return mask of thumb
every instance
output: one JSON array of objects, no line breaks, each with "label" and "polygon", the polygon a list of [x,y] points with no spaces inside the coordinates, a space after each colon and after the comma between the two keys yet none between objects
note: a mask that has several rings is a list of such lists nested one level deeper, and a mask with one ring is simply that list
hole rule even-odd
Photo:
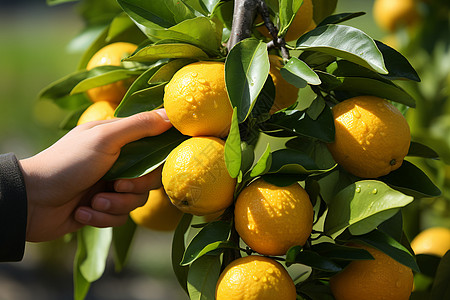
[{"label": "thumb", "polygon": [[168,130],[172,126],[164,109],[159,109],[151,111],[139,113],[129,117],[117,119],[112,122],[105,123],[100,125],[101,129],[101,135],[104,141],[110,145],[114,149],[118,149],[129,143],[145,137],[154,136],[158,135]]}]

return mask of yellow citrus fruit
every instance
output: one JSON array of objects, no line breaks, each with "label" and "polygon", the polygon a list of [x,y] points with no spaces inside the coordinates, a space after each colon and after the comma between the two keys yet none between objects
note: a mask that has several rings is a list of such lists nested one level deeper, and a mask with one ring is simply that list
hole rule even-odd
[{"label": "yellow citrus fruit", "polygon": [[184,212],[196,215],[206,215],[216,213],[226,208],[232,204],[235,187],[237,179],[231,178],[226,167],[224,157],[224,141],[215,137],[192,137],[179,145],[170,153],[165,162],[162,173],[162,182],[167,194],[174,205]]},{"label": "yellow citrus fruit", "polygon": [[270,67],[269,74],[273,81],[275,88],[275,97],[274,102],[270,110],[270,115],[280,110],[288,107],[296,102],[298,95],[298,88],[291,84],[286,81],[281,75],[280,70],[283,66],[281,57],[274,55],[269,55]]},{"label": "yellow citrus fruit", "polygon": [[414,250],[415,254],[429,254],[438,256],[443,257],[447,251],[450,250],[450,229],[442,227],[432,227],[421,232],[412,240],[411,244],[411,248]]},{"label": "yellow citrus fruit", "polygon": [[164,101],[164,106],[171,123],[183,134],[191,136],[210,136],[223,137],[227,135],[230,127],[233,110],[225,87],[224,63],[220,62],[204,61],[188,64],[176,72],[165,88]]},{"label": "yellow citrus fruit", "polygon": [[330,283],[331,290],[336,300],[365,300],[386,299],[405,300],[409,299],[413,285],[413,273],[410,268],[398,262],[382,252],[366,245],[354,245],[368,251],[374,258],[374,260],[367,260],[353,261],[342,271],[331,278]]},{"label": "yellow citrus fruit", "polygon": [[114,113],[117,105],[114,104],[110,102],[104,101],[100,101],[92,104],[84,111],[78,120],[77,126],[88,122],[93,121],[105,120],[114,118]]},{"label": "yellow citrus fruit", "polygon": [[374,178],[385,175],[401,166],[404,158],[408,152],[411,138],[409,126],[406,120],[399,110],[393,105],[384,99],[372,96],[359,96],[343,101],[332,108],[335,126],[335,141],[327,146],[336,162],[349,172],[357,176],[365,178]]},{"label": "yellow citrus fruit", "polygon": [[[304,0],[301,6],[294,17],[284,37],[285,41],[291,41],[295,40],[308,31],[313,29],[315,26],[313,19],[313,7],[312,0]],[[272,37],[269,32],[267,28],[263,25],[257,28],[259,29],[260,33],[269,38],[272,39]],[[256,23],[262,23],[262,18],[258,15]]]},{"label": "yellow citrus fruit", "polygon": [[[131,43],[121,42],[117,42],[108,45],[102,48],[92,56],[87,65],[86,69],[90,70],[96,67],[108,65],[115,66],[120,66],[122,59],[127,57],[133,53],[137,49],[137,45]],[[101,101],[107,101],[118,104],[122,99],[126,92],[131,82],[125,80],[121,80],[110,84],[89,89],[87,92],[88,97],[94,102]]]},{"label": "yellow citrus fruit", "polygon": [[387,31],[392,32],[396,30],[402,26],[408,26],[412,25],[417,22],[420,18],[418,8],[418,4],[416,0],[375,0],[373,8],[373,12],[374,18],[377,24],[383,29]]},{"label": "yellow citrus fruit", "polygon": [[279,263],[273,259],[261,256],[253,255],[236,259],[227,266],[221,274],[216,285],[216,300],[274,300],[272,299],[292,300],[296,300],[296,289],[293,281],[284,267]]},{"label": "yellow citrus fruit", "polygon": [[237,231],[244,242],[255,251],[261,254],[268,255],[284,255],[289,248],[296,245],[304,245],[311,233],[313,222],[313,208],[308,195],[304,189],[297,183],[291,185],[286,187],[279,187],[266,182],[262,179],[258,179],[242,190],[236,201],[235,208],[235,226]]},{"label": "yellow citrus fruit", "polygon": [[162,187],[158,189],[150,191],[147,202],[142,206],[130,212],[130,216],[136,224],[145,228],[158,231],[171,231],[176,228],[183,214],[183,213],[173,205]]}]

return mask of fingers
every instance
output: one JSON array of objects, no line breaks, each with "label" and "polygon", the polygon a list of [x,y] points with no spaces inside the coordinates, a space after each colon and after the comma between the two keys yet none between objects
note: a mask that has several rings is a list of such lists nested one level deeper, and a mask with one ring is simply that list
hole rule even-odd
[{"label": "fingers", "polygon": [[162,185],[161,180],[161,176],[162,166],[160,166],[150,173],[140,177],[132,179],[119,179],[114,182],[114,191],[121,193],[134,193],[136,194],[145,193],[151,190],[159,188]]},{"label": "fingers", "polygon": [[74,218],[78,222],[82,224],[98,227],[107,227],[123,225],[127,220],[129,212],[140,206],[144,205],[148,197],[148,193],[137,194],[127,193],[100,193],[95,195],[91,203],[91,207],[85,206],[80,207],[76,210]]},{"label": "fingers", "polygon": [[114,148],[119,149],[126,144],[140,139],[145,137],[158,135],[166,131],[172,126],[168,119],[164,109],[160,109],[152,111],[140,113],[126,118],[111,120],[109,122],[101,123],[94,128],[101,130],[101,137],[103,142]]}]

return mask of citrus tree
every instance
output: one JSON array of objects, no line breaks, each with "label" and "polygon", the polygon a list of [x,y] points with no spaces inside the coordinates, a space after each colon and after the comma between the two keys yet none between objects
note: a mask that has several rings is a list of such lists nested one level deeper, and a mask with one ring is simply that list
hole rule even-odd
[{"label": "citrus tree", "polygon": [[[119,102],[101,106],[114,110],[114,117],[124,117],[164,106],[174,127],[161,135],[136,141],[124,147],[117,161],[103,180],[140,177],[162,166],[162,183],[167,197],[184,215],[173,217],[178,225],[173,235],[172,254],[173,272],[190,299],[269,299],[358,299],[382,298],[407,299],[411,294],[413,275],[421,272],[403,228],[402,209],[416,199],[438,197],[442,192],[419,167],[409,161],[408,157],[439,158],[428,145],[411,139],[410,128],[403,115],[416,106],[415,100],[398,81],[421,81],[416,71],[402,54],[358,29],[344,24],[348,20],[362,16],[364,12],[334,14],[337,0],[152,0],[84,0],[78,5],[87,27],[73,42],[86,49],[77,70],[45,88],[40,96],[70,111],[62,129],[71,129],[95,105],[111,98],[94,99],[93,92],[118,85]],[[74,266],[75,299],[84,299],[91,283],[102,277],[111,248],[118,272],[124,267],[136,227],[145,224],[133,215],[123,227],[101,229],[86,227],[76,233],[78,245]],[[432,293],[439,300],[448,292],[448,254],[440,262]],[[98,53],[121,43],[137,45],[126,51],[118,48],[108,55],[119,55],[120,63],[90,64]],[[97,120],[111,116],[99,107]],[[69,1],[47,0],[51,5]],[[353,287],[353,278],[358,278],[358,288]]]}]

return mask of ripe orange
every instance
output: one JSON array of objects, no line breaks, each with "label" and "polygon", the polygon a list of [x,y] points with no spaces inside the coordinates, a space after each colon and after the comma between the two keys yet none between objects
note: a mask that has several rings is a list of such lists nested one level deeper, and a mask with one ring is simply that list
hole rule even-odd
[{"label": "ripe orange", "polygon": [[230,263],[221,274],[216,286],[216,300],[271,300],[275,299],[286,300],[296,300],[296,289],[293,281],[284,267],[276,261],[266,257],[253,255],[237,259]]},{"label": "ripe orange", "polygon": [[272,78],[275,88],[275,97],[274,102],[270,110],[270,115],[280,110],[288,107],[296,102],[298,95],[298,88],[291,84],[286,81],[281,75],[280,70],[283,66],[281,57],[274,55],[269,55],[270,67],[269,74]]},{"label": "ripe orange", "polygon": [[130,212],[130,216],[136,224],[145,228],[158,231],[171,231],[176,228],[183,214],[183,213],[173,205],[162,187],[158,189],[150,191],[147,202],[142,206]]},{"label": "ripe orange", "polygon": [[235,226],[238,233],[244,242],[255,251],[261,254],[268,255],[284,255],[289,248],[296,245],[304,245],[311,233],[313,222],[313,208],[307,193],[300,185],[296,183],[286,187],[279,187],[266,182],[262,179],[258,179],[243,189],[236,200],[235,209]]},{"label": "ripe orange", "polygon": [[[312,0],[304,0],[303,3],[297,12],[288,29],[284,37],[285,41],[292,41],[297,39],[306,32],[313,29],[315,26],[313,19],[313,7]],[[260,32],[260,33],[269,38],[272,39],[272,37],[269,32],[265,26],[261,26],[257,28]],[[262,18],[259,16],[255,23],[262,23]]]},{"label": "ripe orange", "polygon": [[105,120],[114,118],[114,113],[117,105],[111,103],[106,101],[100,101],[92,104],[84,111],[78,120],[77,126],[88,122],[93,121]]},{"label": "ripe orange", "polygon": [[377,97],[369,96],[359,96],[343,101],[332,108],[335,123],[335,139],[334,143],[328,144],[328,148],[336,162],[349,172],[357,176],[365,178],[374,178],[385,175],[401,166],[404,158],[408,152],[411,138],[409,126],[405,118],[397,108],[386,100]]},{"label": "ripe orange", "polygon": [[375,0],[373,8],[373,12],[374,18],[377,24],[383,29],[387,31],[392,32],[398,29],[403,26],[410,26],[416,23],[420,18],[417,0]]},{"label": "ripe orange", "polygon": [[[105,65],[118,66],[122,65],[122,59],[132,54],[137,49],[137,45],[123,42],[118,42],[107,45],[94,54],[88,63],[86,69],[90,70],[96,67]],[[88,97],[94,102],[101,101],[108,101],[117,104],[119,104],[126,92],[131,82],[123,80],[90,89],[87,92]]]},{"label": "ripe orange", "polygon": [[412,240],[411,244],[411,248],[414,250],[415,254],[429,254],[438,256],[443,257],[447,251],[450,250],[450,229],[442,227],[433,227],[425,230],[421,232]]},{"label": "ripe orange", "polygon": [[237,179],[231,178],[226,167],[224,157],[224,141],[215,137],[193,137],[183,142],[170,153],[165,162],[162,172],[162,182],[167,194],[174,205],[184,212],[196,215],[209,215],[223,210],[232,204],[235,187]]},{"label": "ripe orange", "polygon": [[228,134],[231,122],[233,111],[225,86],[224,63],[220,62],[204,61],[200,61],[186,66],[177,71],[165,88],[164,101],[164,106],[171,122],[175,128],[185,135],[194,136],[210,136],[223,137]]},{"label": "ripe orange", "polygon": [[330,283],[331,290],[336,300],[371,300],[386,299],[405,300],[409,299],[413,285],[413,274],[411,269],[393,259],[379,250],[363,245],[354,245],[369,251],[375,260],[367,260],[353,261],[342,271],[331,278]]}]

